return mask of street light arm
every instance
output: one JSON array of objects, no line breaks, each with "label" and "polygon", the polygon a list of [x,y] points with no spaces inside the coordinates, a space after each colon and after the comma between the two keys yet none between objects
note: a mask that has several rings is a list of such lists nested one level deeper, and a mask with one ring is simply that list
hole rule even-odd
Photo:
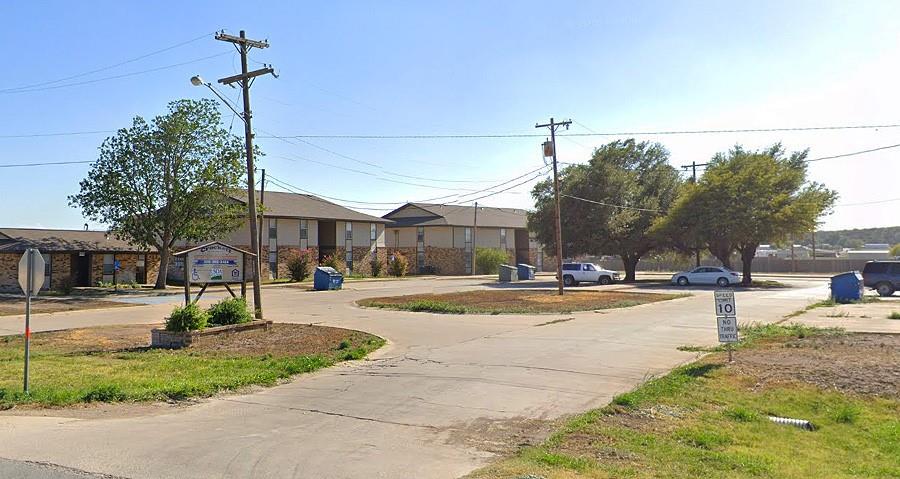
[{"label": "street light arm", "polygon": [[214,88],[211,84],[207,82],[202,84],[210,89],[214,94],[240,118],[246,123],[246,119],[244,119],[243,114],[239,112],[236,108],[232,106],[230,102]]}]

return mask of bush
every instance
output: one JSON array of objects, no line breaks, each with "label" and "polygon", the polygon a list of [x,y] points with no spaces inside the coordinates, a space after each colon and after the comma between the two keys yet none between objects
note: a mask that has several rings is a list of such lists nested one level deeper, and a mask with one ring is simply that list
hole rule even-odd
[{"label": "bush", "polygon": [[407,258],[402,253],[397,252],[392,254],[388,262],[388,274],[397,277],[403,277],[408,273],[409,263]]},{"label": "bush", "polygon": [[384,272],[385,266],[384,262],[376,257],[371,263],[371,271],[373,277],[377,277],[381,276]]},{"label": "bush", "polygon": [[61,293],[66,295],[70,295],[73,291],[75,286],[75,282],[73,276],[67,275],[60,279],[57,289]]},{"label": "bush", "polygon": [[252,321],[253,317],[244,298],[226,298],[212,305],[208,310],[210,324],[219,326],[226,325],[246,323]]},{"label": "bush", "polygon": [[509,258],[506,252],[500,249],[492,248],[477,248],[475,261],[477,274],[498,274],[500,265],[508,263]]},{"label": "bush", "polygon": [[321,266],[330,267],[334,269],[343,274],[346,270],[346,266],[345,262],[338,257],[334,255],[330,255],[325,257],[321,263]]},{"label": "bush", "polygon": [[197,330],[201,330],[205,328],[209,319],[208,313],[202,309],[194,302],[186,306],[174,308],[170,316],[166,320],[165,329],[174,332],[180,332]]},{"label": "bush", "polygon": [[287,266],[292,281],[301,282],[310,276],[314,262],[311,250],[303,250],[297,255],[288,260]]}]

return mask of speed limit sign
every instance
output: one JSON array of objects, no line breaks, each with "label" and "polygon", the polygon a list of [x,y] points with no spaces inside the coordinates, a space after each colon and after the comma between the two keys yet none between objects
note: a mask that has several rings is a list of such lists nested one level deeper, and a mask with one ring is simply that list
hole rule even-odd
[{"label": "speed limit sign", "polygon": [[718,290],[714,292],[716,315],[718,317],[732,317],[736,316],[736,309],[734,291],[730,290]]}]

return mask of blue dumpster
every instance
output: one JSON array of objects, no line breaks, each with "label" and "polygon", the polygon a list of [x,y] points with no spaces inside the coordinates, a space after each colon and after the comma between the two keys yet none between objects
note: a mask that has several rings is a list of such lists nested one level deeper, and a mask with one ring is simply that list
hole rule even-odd
[{"label": "blue dumpster", "polygon": [[314,289],[318,291],[325,290],[338,290],[342,288],[343,275],[333,268],[329,267],[317,267],[314,274]]},{"label": "blue dumpster", "polygon": [[517,268],[510,265],[503,264],[499,266],[499,282],[511,282],[518,281],[518,273]]},{"label": "blue dumpster", "polygon": [[524,263],[519,263],[521,264],[517,264],[518,276],[518,280],[531,280],[535,279],[535,267]]},{"label": "blue dumpster", "polygon": [[852,271],[833,276],[830,283],[831,292],[831,296],[835,301],[842,302],[846,302],[857,301],[863,298],[864,290],[863,276],[857,271]]}]

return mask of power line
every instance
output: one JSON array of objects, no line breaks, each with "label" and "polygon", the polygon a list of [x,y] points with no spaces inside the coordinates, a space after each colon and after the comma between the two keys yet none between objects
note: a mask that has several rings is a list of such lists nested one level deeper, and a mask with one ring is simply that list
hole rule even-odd
[{"label": "power line", "polygon": [[581,201],[600,205],[605,206],[618,208],[622,209],[626,209],[658,213],[662,213],[662,211],[657,209],[641,208],[607,203],[583,198],[566,194],[560,194],[562,196]]},{"label": "power line", "polygon": [[64,132],[44,133],[26,134],[4,135],[0,135],[0,139],[25,138],[51,137],[70,136],[90,135],[115,133],[115,130],[96,130],[92,131],[86,131]]},{"label": "power line", "polygon": [[[810,163],[824,160],[841,158],[854,156],[873,152],[896,148],[900,147],[900,144],[893,144],[879,147],[847,153],[829,156],[820,157],[803,160],[806,163]],[[710,163],[698,163],[694,164],[681,166],[682,169],[697,168],[702,168],[710,165]]]},{"label": "power line", "polygon": [[191,64],[229,54],[230,52],[227,51],[211,55],[197,58],[183,62],[163,66],[139,71],[99,78],[95,79],[49,86],[25,89],[9,90],[0,91],[0,94],[11,94],[26,93],[58,89],[95,83],[145,74]]},{"label": "power line", "polygon": [[93,163],[95,160],[82,160],[80,161],[73,161],[51,162],[28,163],[10,164],[0,164],[0,168],[25,167],[50,166],[59,165],[82,164]]},{"label": "power line", "polygon": [[[735,129],[676,130],[640,131],[599,132],[592,130],[588,133],[569,133],[557,135],[561,137],[586,137],[676,135],[738,133],[809,131],[822,131],[891,128],[899,128],[900,124],[872,124],[867,125],[812,126],[804,127],[739,128]],[[504,138],[538,138],[547,136],[542,134],[524,133],[520,134],[410,134],[388,135],[363,134],[359,135],[349,134],[325,135],[295,135],[285,136],[285,138],[300,139],[343,139],[366,140],[409,140],[432,139],[481,139]]]},{"label": "power line", "polygon": [[109,70],[153,56],[200,40],[214,33],[213,31],[179,43],[132,58],[117,63],[69,76],[47,81],[3,89],[0,89],[0,93],[18,90],[29,89],[62,82]]}]

